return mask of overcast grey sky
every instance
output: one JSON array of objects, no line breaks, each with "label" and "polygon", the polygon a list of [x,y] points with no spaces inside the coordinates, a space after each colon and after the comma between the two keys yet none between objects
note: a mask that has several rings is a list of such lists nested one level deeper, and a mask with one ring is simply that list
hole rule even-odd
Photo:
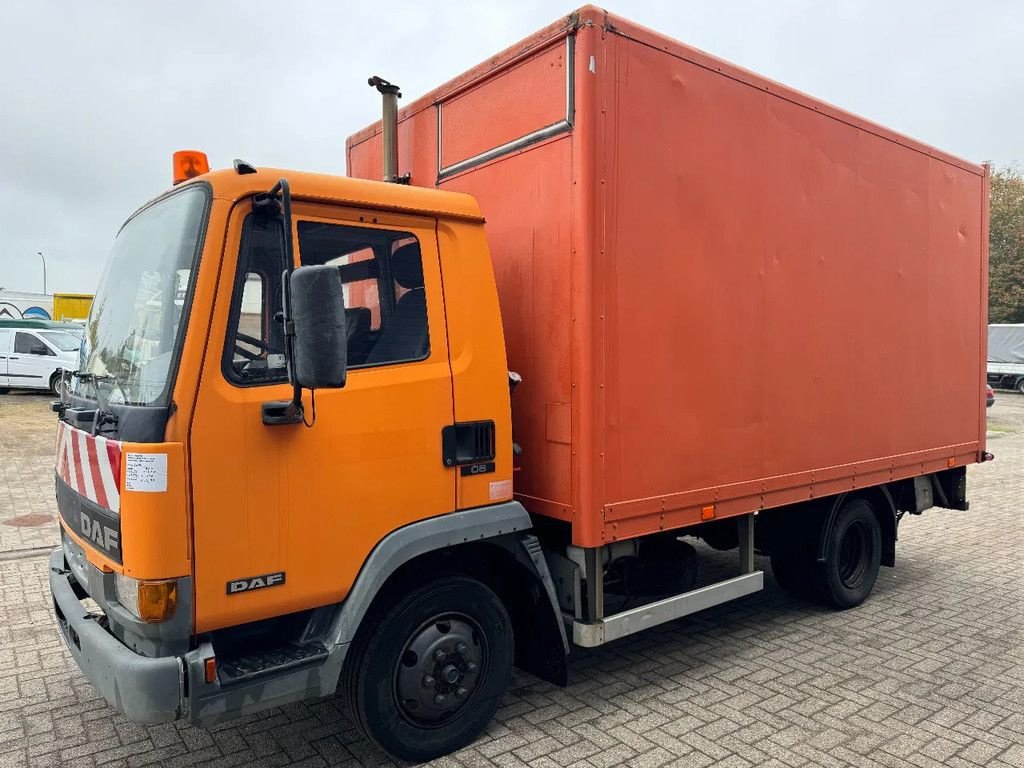
[{"label": "overcast grey sky", "polygon": [[[256,164],[344,174],[344,138],[378,117],[379,99],[366,85],[366,76],[376,73],[401,84],[407,102],[572,10],[569,3],[539,2],[271,2],[65,2],[1,0],[0,9],[0,215],[0,285],[11,291],[40,291],[43,284],[38,250],[48,258],[48,290],[93,292],[116,229],[135,208],[170,185],[171,154],[176,148],[202,148],[218,168],[240,156]],[[1024,4],[1015,0],[814,2],[807,0],[724,2],[717,0],[617,0],[607,9],[968,159],[1006,164],[1024,159]]]}]

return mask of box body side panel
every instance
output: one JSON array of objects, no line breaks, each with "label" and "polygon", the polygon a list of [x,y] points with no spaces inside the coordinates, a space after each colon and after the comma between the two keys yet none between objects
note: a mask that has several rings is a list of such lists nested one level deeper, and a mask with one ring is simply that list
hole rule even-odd
[{"label": "box body side panel", "polygon": [[[551,27],[407,108],[399,125],[399,171],[412,173],[412,183],[471,193],[486,217],[510,368],[524,375],[512,401],[514,438],[524,447],[513,482],[529,511],[571,521],[573,543],[587,546],[693,524],[709,504],[720,517],[791,503],[976,461],[984,449],[985,219],[986,178],[982,169],[592,8],[581,11],[568,26]],[[349,175],[377,178],[380,174],[380,133],[372,127],[348,139]],[[561,99],[571,104],[571,126],[521,146],[515,140],[558,119]],[[492,117],[526,99],[532,103],[511,121]],[[574,34],[575,52],[564,49],[565,34]]]},{"label": "box body side panel", "polygon": [[598,268],[605,335],[599,380],[604,446],[598,469],[605,541],[698,521],[701,506],[715,504],[719,516],[805,499],[976,460],[984,439],[982,376],[984,307],[982,175],[763,89],[624,36],[610,35],[606,42],[606,134],[599,163],[606,184]]}]

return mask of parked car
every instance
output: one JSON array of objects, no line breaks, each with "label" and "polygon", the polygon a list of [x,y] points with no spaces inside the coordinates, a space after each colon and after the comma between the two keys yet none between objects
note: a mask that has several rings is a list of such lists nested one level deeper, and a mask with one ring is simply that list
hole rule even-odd
[{"label": "parked car", "polygon": [[986,407],[991,407],[994,403],[995,397],[993,387],[990,385],[986,384]]},{"label": "parked car", "polygon": [[60,395],[63,370],[77,370],[81,343],[81,337],[62,329],[28,327],[4,322],[0,327],[0,394],[5,394],[11,389],[36,389],[49,390],[55,394]]}]

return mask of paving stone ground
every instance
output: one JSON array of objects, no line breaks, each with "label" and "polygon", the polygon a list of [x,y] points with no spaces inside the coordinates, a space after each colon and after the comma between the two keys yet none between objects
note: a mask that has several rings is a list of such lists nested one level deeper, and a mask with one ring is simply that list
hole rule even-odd
[{"label": "paving stone ground", "polygon": [[[870,601],[844,614],[809,606],[781,592],[768,577],[766,591],[591,652],[574,651],[569,686],[563,690],[518,672],[495,720],[478,743],[435,764],[442,766],[638,766],[940,766],[1024,767],[1024,396],[1001,392],[989,414],[989,447],[998,460],[969,470],[970,513],[934,511],[902,522],[896,569],[884,569]],[[182,725],[138,726],[106,705],[81,676],[63,645],[51,615],[45,560],[37,548],[56,545],[55,522],[26,527],[7,524],[25,514],[55,516],[50,458],[55,427],[44,396],[0,395],[0,766],[378,766],[389,761],[359,737],[342,705],[333,698],[292,705],[207,730]]]}]

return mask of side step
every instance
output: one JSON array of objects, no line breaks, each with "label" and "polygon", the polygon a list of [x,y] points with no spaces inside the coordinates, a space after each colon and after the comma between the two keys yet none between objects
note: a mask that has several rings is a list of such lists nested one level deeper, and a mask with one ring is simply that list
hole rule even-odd
[{"label": "side step", "polygon": [[247,682],[266,674],[276,673],[322,662],[328,657],[328,651],[321,641],[293,642],[279,647],[238,657],[218,658],[217,663],[218,676],[222,686],[227,686],[243,682]]},{"label": "side step", "polygon": [[668,622],[758,591],[763,590],[763,571],[754,571],[736,577],[615,614],[593,623],[573,622],[573,642],[582,647],[595,647],[660,624]]}]

